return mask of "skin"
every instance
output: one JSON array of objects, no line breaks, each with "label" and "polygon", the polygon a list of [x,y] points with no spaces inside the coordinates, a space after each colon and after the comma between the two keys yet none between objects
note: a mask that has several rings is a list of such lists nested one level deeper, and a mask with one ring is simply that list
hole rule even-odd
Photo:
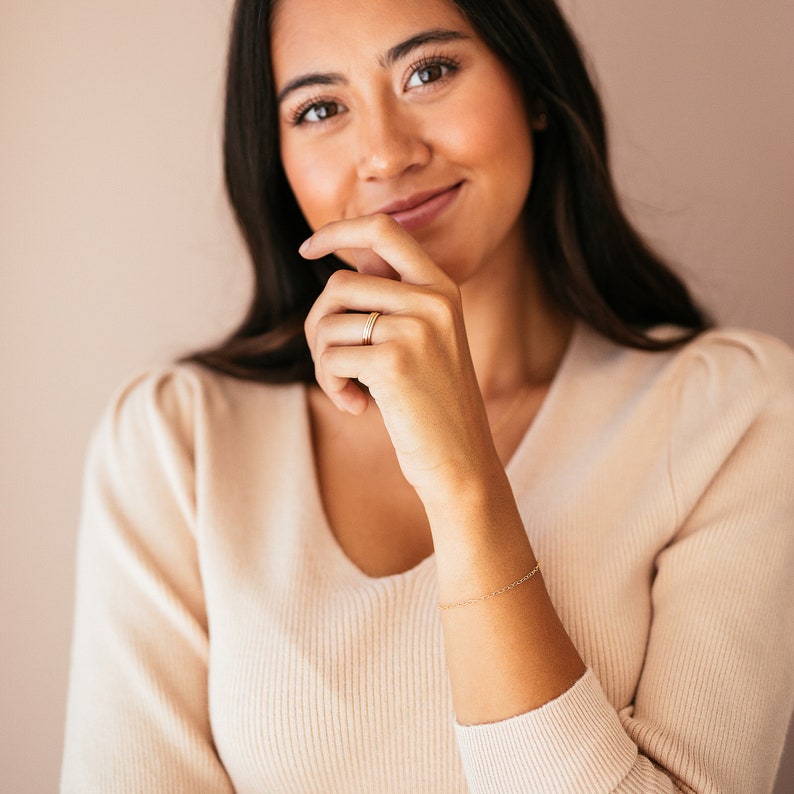
[{"label": "skin", "polygon": [[[287,178],[314,234],[300,249],[309,260],[334,252],[357,269],[335,273],[307,317],[306,332],[320,386],[309,396],[318,470],[329,520],[344,551],[369,575],[396,574],[434,551],[441,601],[458,601],[497,589],[531,571],[536,561],[503,468],[543,400],[566,347],[572,326],[541,291],[519,220],[533,176],[532,130],[544,126],[524,105],[515,80],[447,0],[410,0],[398,4],[380,0],[279,0],[272,25],[272,59],[280,107],[281,156]],[[551,603],[541,574],[505,594],[470,607],[441,612],[456,715],[464,725],[498,720],[536,708],[564,692],[585,670]],[[379,209],[399,199],[457,186],[452,202],[428,223],[408,231]],[[488,422],[514,403],[517,391],[525,395],[507,427],[494,439]],[[380,311],[371,346],[361,346],[363,322],[371,310]],[[395,53],[395,47],[429,31],[443,31],[444,41],[426,42]]]}]

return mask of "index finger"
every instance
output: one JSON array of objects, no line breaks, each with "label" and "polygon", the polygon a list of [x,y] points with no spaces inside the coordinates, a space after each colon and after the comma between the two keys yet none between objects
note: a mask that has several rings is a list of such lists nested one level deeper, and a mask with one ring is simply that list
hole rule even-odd
[{"label": "index finger", "polygon": [[385,213],[331,222],[317,230],[299,249],[301,255],[309,259],[320,258],[341,249],[370,250],[380,257],[398,273],[403,282],[419,285],[433,285],[443,279],[443,273],[411,235],[395,220]]}]

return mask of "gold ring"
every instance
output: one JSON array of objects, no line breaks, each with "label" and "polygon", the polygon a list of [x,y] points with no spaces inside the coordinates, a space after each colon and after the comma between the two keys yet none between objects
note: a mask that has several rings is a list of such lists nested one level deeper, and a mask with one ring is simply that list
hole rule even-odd
[{"label": "gold ring", "polygon": [[365,323],[362,335],[361,343],[364,347],[372,344],[372,334],[375,323],[381,314],[379,311],[372,311],[369,315]]}]

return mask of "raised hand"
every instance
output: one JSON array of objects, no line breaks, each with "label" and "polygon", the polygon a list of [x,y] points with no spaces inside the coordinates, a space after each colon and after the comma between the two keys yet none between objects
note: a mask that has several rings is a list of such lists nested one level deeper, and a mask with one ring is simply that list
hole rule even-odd
[{"label": "raised hand", "polygon": [[[339,251],[347,252],[359,271],[337,271],[333,276],[307,316],[305,327],[319,385],[338,408],[357,415],[367,409],[368,397],[354,381],[364,384],[380,410],[405,477],[420,493],[454,492],[473,478],[486,476],[491,467],[500,467],[491,436],[467,341],[459,288],[396,221],[384,214],[329,223],[314,233],[300,249],[303,256],[314,259]],[[372,329],[371,345],[362,345],[362,335],[367,319],[372,311],[381,312]]]}]

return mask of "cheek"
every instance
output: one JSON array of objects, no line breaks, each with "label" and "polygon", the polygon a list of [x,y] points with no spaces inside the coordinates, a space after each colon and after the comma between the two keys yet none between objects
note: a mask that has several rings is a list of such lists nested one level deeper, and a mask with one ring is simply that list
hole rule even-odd
[{"label": "cheek", "polygon": [[[496,167],[500,169],[504,175],[508,175],[517,187],[531,179],[533,162],[532,134],[521,106],[517,107],[509,101],[497,109],[502,112],[494,113],[490,120],[491,127],[486,134],[487,141],[499,141],[492,153]],[[483,146],[488,145],[484,141]]]},{"label": "cheek", "polygon": [[329,157],[295,150],[288,146],[282,146],[281,157],[286,176],[295,197],[310,227],[315,230],[326,223],[340,218],[343,205],[343,175],[338,158]]},{"label": "cheek", "polygon": [[532,134],[520,99],[506,87],[495,95],[491,92],[469,97],[469,101],[455,113],[455,124],[446,126],[444,146],[455,160],[475,168],[500,192],[527,191],[531,177],[533,161]]}]

